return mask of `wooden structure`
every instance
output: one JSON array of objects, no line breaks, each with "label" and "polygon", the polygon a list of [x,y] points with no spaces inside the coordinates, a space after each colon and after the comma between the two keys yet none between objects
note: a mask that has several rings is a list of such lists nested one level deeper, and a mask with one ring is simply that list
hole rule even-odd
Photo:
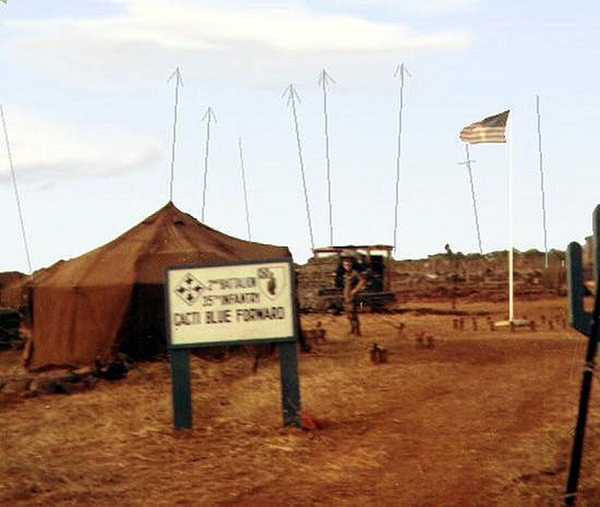
[{"label": "wooden structure", "polygon": [[319,295],[322,299],[322,305],[326,310],[342,311],[343,270],[341,259],[345,257],[353,257],[357,269],[365,271],[367,280],[366,286],[359,294],[359,303],[364,307],[368,307],[373,311],[382,311],[388,303],[395,301],[396,297],[392,289],[393,260],[392,255],[393,247],[388,245],[348,245],[346,246],[333,246],[314,248],[313,253],[315,259],[324,259],[331,258],[335,259],[336,267],[332,277],[330,285],[320,288]]}]

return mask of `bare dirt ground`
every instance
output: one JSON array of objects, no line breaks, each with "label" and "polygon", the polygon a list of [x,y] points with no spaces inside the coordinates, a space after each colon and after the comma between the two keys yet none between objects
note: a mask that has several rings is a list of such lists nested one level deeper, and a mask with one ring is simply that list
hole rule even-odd
[{"label": "bare dirt ground", "polygon": [[[345,317],[313,314],[302,316],[304,328],[312,328],[319,319],[328,332],[328,341],[300,357],[300,379],[303,408],[319,427],[302,431],[282,428],[278,360],[263,359],[253,374],[251,357],[239,353],[219,363],[194,356],[191,361],[194,420],[192,430],[173,430],[170,372],[168,362],[143,363],[130,371],[126,379],[116,382],[101,381],[91,390],[75,394],[26,397],[5,395],[0,401],[0,506],[132,506],[299,507],[313,506],[358,507],[545,507],[562,505],[586,345],[585,338],[564,325],[565,298],[518,303],[519,314],[536,321],[536,330],[491,331],[486,321],[505,318],[506,304],[458,304],[464,320],[461,330],[447,302],[413,305],[400,314],[361,314],[364,337],[348,337]],[[580,485],[578,507],[600,506],[600,401],[594,380]],[[374,341],[388,349],[388,363],[373,365],[368,353]],[[417,348],[417,334],[433,335],[434,348]],[[5,370],[11,367],[15,353],[0,353]]]}]

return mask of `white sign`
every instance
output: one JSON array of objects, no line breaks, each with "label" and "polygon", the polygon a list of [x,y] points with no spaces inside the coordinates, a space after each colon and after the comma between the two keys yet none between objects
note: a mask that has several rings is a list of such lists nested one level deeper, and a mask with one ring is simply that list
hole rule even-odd
[{"label": "white sign", "polygon": [[201,345],[216,343],[252,340],[294,339],[294,306],[291,262],[281,261],[266,261],[260,263],[224,264],[201,267],[184,267],[170,268],[167,272],[167,315],[170,334],[170,344],[174,346]]}]

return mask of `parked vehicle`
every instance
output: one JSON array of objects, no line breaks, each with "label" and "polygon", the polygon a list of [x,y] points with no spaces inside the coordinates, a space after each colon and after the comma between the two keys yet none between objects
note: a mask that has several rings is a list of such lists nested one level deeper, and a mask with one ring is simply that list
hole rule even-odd
[{"label": "parked vehicle", "polygon": [[351,257],[355,264],[355,270],[364,271],[367,281],[365,288],[358,293],[359,305],[372,311],[377,312],[385,311],[385,306],[396,300],[395,293],[391,291],[392,265],[393,261],[391,253],[394,247],[383,245],[355,246],[333,246],[316,248],[312,251],[316,258],[337,257],[337,266],[332,278],[330,286],[323,287],[319,291],[319,295],[322,299],[324,309],[336,313],[343,311],[343,281],[344,269],[341,262],[343,258]]}]

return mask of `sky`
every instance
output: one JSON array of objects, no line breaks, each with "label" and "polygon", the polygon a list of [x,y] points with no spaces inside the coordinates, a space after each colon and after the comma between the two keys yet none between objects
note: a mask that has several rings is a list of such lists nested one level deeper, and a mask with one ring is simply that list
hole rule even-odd
[{"label": "sky", "polygon": [[[444,244],[466,254],[496,250],[565,249],[570,241],[583,242],[592,232],[592,211],[600,201],[598,94],[600,87],[600,5],[590,0],[577,2],[454,0],[213,0],[53,0],[8,0],[0,5],[0,100],[4,117],[0,142],[0,270],[29,272],[80,255],[119,236],[172,199],[176,206],[213,228],[239,238],[289,247],[296,262],[305,263],[314,247],[355,244],[392,244],[395,259],[419,259],[444,251]],[[510,108],[507,143],[470,145],[472,181],[466,165],[466,147],[457,136],[462,127]],[[324,70],[331,79],[324,89],[318,78]],[[292,102],[286,91],[292,84],[297,94]],[[172,74],[179,67],[181,83]]]}]

